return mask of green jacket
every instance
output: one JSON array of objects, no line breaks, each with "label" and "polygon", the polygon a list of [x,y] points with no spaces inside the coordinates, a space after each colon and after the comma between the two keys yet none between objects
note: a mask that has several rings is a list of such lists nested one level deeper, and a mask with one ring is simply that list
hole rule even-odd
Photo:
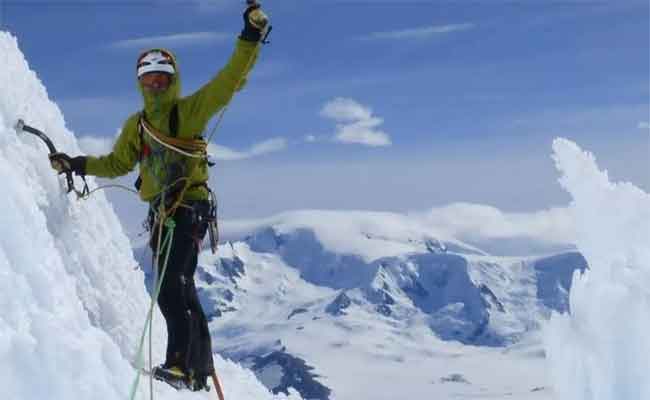
[{"label": "green jacket", "polygon": [[[98,157],[87,156],[86,167],[86,175],[112,178],[124,175],[133,170],[138,162],[141,181],[139,192],[141,199],[148,202],[156,200],[157,196],[165,187],[178,178],[190,175],[190,189],[185,193],[184,200],[199,200],[208,198],[208,193],[205,187],[198,185],[208,181],[208,168],[207,161],[184,156],[167,149],[155,142],[144,132],[140,136],[138,124],[141,111],[128,118],[110,154]],[[234,94],[244,86],[248,72],[255,63],[259,50],[257,43],[245,41],[238,39],[235,50],[226,66],[210,81],[192,95],[180,98],[180,76],[176,62],[176,72],[168,89],[160,95],[154,95],[146,91],[138,84],[144,100],[144,110],[149,124],[158,131],[168,135],[170,113],[175,103],[178,108],[178,120],[177,139],[200,138],[209,120],[213,116],[228,103]],[[147,150],[144,155],[143,148]]]}]

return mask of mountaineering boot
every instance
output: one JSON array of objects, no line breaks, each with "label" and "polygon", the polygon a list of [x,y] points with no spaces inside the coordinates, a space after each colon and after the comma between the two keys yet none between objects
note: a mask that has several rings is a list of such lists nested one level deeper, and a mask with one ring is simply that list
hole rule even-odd
[{"label": "mountaineering boot", "polygon": [[198,392],[205,389],[206,393],[210,391],[210,385],[208,385],[208,377],[206,376],[197,376],[199,377],[194,377],[190,380],[190,384],[189,386],[190,390],[194,392]]},{"label": "mountaineering boot", "polygon": [[152,374],[155,379],[166,383],[178,390],[190,388],[189,383],[189,377],[178,367],[173,366],[169,367],[162,365],[153,368]]},{"label": "mountaineering boot", "polygon": [[195,375],[191,373],[188,381],[187,388],[192,391],[204,391],[209,392],[211,388],[210,387],[207,382],[208,377],[204,375],[204,376],[199,375]]}]

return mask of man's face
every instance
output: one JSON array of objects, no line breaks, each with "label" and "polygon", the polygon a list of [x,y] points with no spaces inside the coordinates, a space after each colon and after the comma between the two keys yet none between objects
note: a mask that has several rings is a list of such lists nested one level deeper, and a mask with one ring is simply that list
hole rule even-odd
[{"label": "man's face", "polygon": [[171,82],[171,75],[167,73],[161,72],[150,72],[141,76],[139,80],[145,90],[151,93],[155,94],[159,94],[165,91],[170,86]]}]

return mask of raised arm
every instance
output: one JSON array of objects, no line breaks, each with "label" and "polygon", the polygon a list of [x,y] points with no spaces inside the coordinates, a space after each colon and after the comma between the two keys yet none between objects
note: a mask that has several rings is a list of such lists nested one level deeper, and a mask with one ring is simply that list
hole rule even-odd
[{"label": "raised arm", "polygon": [[235,49],[225,67],[211,80],[192,95],[182,100],[183,111],[191,115],[192,125],[196,124],[201,131],[209,119],[228,103],[236,91],[240,90],[246,84],[246,77],[255,64],[259,53],[260,43],[269,26],[267,16],[260,10],[260,5],[254,2],[249,2],[250,5],[243,14],[244,27],[236,43]]},{"label": "raised arm", "polygon": [[227,64],[215,77],[202,87],[198,91],[182,100],[182,107],[191,115],[192,121],[202,127],[208,122],[210,118],[214,115],[230,101],[236,91],[240,90],[246,84],[246,76],[255,63],[259,52],[259,47],[257,43],[238,39],[236,45],[235,49]]}]

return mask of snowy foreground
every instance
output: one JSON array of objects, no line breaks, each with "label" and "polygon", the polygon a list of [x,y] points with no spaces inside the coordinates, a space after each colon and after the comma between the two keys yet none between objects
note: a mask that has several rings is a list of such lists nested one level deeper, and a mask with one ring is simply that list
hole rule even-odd
[{"label": "snowy foreground", "polygon": [[[18,136],[13,128],[18,118],[45,131],[59,150],[80,155],[75,137],[66,129],[61,111],[49,100],[45,89],[28,66],[13,37],[0,31],[0,51],[5,60],[0,68],[0,174],[3,178],[4,195],[0,197],[0,389],[1,398],[9,400],[47,399],[127,399],[135,374],[132,364],[149,302],[142,273],[133,257],[130,245],[110,205],[101,192],[87,201],[76,201],[73,196],[66,196],[63,185],[50,168],[45,144],[35,137],[27,135]],[[215,362],[229,399],[283,399],[284,395],[274,396],[256,378],[251,371],[215,355]],[[154,355],[164,354],[163,316],[156,314],[154,318]],[[161,400],[186,399],[187,395],[155,383],[155,397]],[[137,399],[149,398],[147,380],[142,380]],[[193,394],[191,398],[215,398],[213,394]]]},{"label": "snowy foreground", "polygon": [[[647,331],[650,326],[650,298],[645,287],[650,277],[650,196],[630,184],[612,184],[590,156],[568,140],[557,139],[553,147],[562,185],[574,198],[569,211],[577,231],[576,246],[533,256],[499,257],[488,254],[491,243],[459,240],[424,219],[389,213],[304,211],[283,214],[259,221],[230,221],[223,225],[225,240],[216,256],[203,251],[197,275],[200,297],[209,317],[215,353],[215,365],[224,384],[226,399],[293,399],[382,400],[395,399],[640,400],[650,398]],[[101,191],[87,201],[75,201],[49,167],[46,145],[31,135],[17,135],[13,128],[18,117],[47,132],[59,150],[80,155],[75,136],[65,128],[63,117],[27,64],[13,37],[0,31],[0,51],[8,60],[0,68],[0,169],[7,195],[0,197],[0,390],[3,399],[127,399],[136,373],[132,366],[150,298],[149,253],[136,248],[136,257],[110,204]],[[163,317],[156,311],[153,338],[154,363],[161,362],[165,341]],[[155,399],[215,398],[214,394],[179,393],[155,382]],[[136,399],[149,399],[149,380],[141,380]]]}]

